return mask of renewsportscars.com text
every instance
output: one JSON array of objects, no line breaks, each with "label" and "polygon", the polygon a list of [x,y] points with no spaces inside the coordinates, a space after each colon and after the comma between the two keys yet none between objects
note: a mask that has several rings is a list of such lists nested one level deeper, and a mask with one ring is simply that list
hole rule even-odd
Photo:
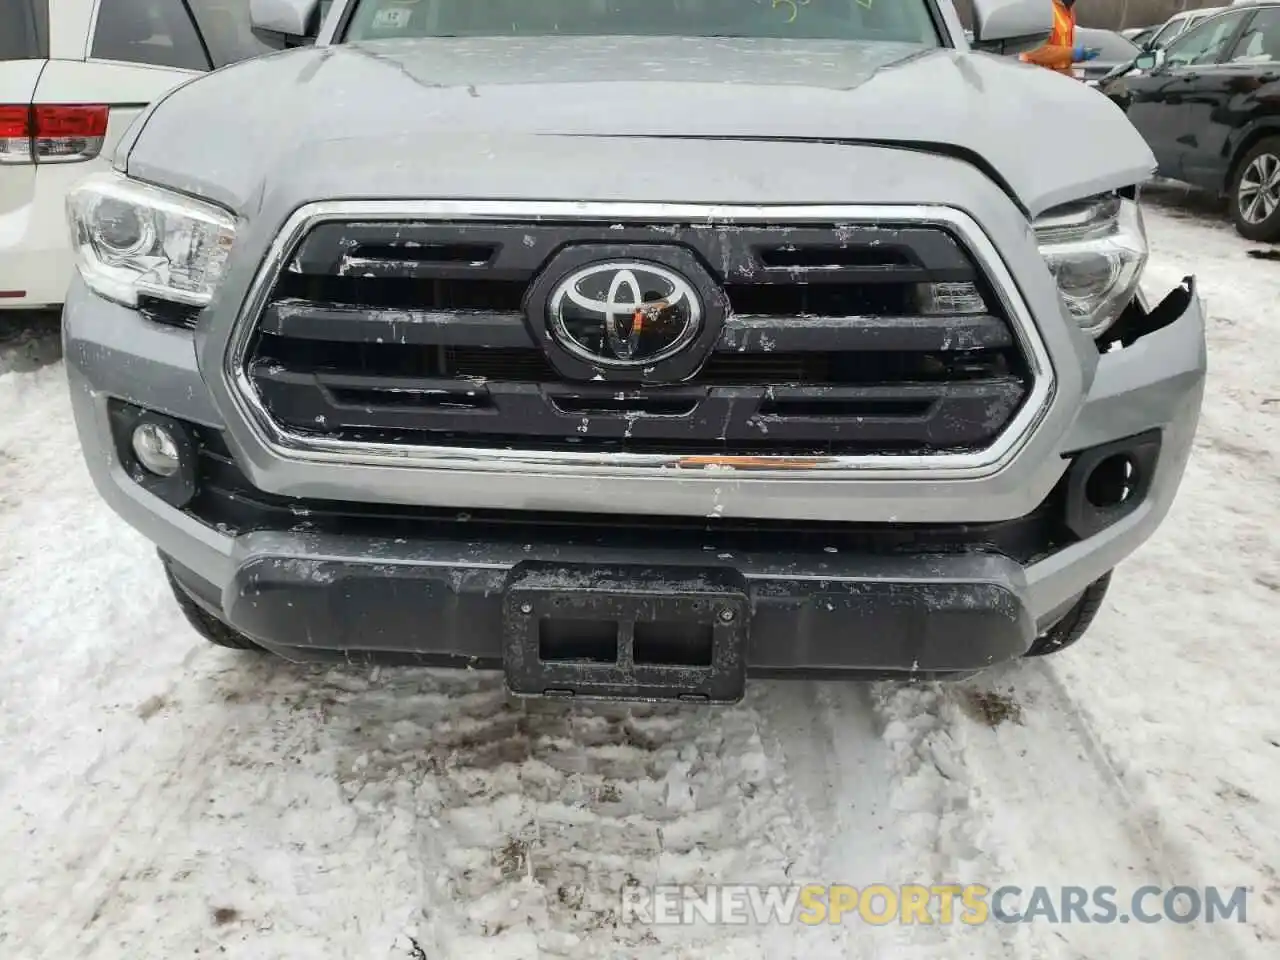
[{"label": "renewsportscars.com text", "polygon": [[812,884],[791,886],[723,885],[700,887],[673,885],[623,887],[622,898],[623,920],[653,924],[830,924],[860,922],[875,925],[899,924],[1080,923],[1092,924],[1139,923],[1247,922],[1247,889],[1243,887],[1141,886],[1123,894],[1114,886],[1027,887],[948,884],[872,885],[866,887]]}]

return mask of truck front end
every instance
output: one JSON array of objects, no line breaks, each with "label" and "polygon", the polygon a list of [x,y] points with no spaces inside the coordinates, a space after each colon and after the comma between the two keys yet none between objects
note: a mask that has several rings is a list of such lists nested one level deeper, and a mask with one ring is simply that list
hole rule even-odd
[{"label": "truck front end", "polygon": [[[98,489],[119,513],[157,544],[180,599],[241,639],[291,658],[342,657],[500,668],[516,694],[735,701],[747,675],[954,677],[1070,643],[1091,617],[1113,568],[1156,529],[1177,492],[1198,418],[1205,368],[1203,320],[1192,281],[1151,310],[1136,293],[1147,250],[1131,170],[1099,153],[1072,177],[1012,176],[1002,157],[921,144],[956,121],[920,114],[910,143],[892,106],[926,69],[976,81],[1024,68],[944,49],[902,68],[876,63],[855,98],[840,82],[770,80],[796,48],[718,41],[719,56],[691,62],[667,41],[506,43],[487,82],[461,82],[487,41],[440,40],[427,45],[368,44],[284,54],[193,83],[155,110],[120,154],[117,173],[86,183],[70,203],[82,264],[63,315],[78,430]],[[210,159],[206,137],[184,146],[168,138],[206,101],[285,69],[386,98],[361,136],[298,136],[264,154],[249,136]],[[438,129],[403,131],[393,120],[398,84],[426,92]],[[604,82],[602,63],[626,77],[661,54],[683,78]],[[858,103],[845,125],[884,129],[884,137],[844,135],[830,118]]]}]

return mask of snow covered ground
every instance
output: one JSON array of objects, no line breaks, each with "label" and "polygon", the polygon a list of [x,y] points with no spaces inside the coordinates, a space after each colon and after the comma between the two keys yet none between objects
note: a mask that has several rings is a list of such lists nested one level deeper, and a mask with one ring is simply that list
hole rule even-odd
[{"label": "snow covered ground", "polygon": [[[956,687],[755,682],[745,703],[727,710],[509,705],[496,676],[422,671],[310,668],[217,650],[195,638],[169,599],[153,550],[98,502],[79,458],[60,363],[32,370],[50,343],[0,346],[0,922],[0,956],[7,960],[228,955],[249,958],[824,958],[1271,958],[1280,954],[1280,720],[1273,658],[1280,649],[1280,360],[1280,264],[1247,258],[1248,247],[1220,219],[1187,212],[1168,191],[1148,215],[1154,248],[1147,289],[1157,298],[1189,272],[1200,275],[1210,312],[1211,381],[1195,456],[1174,513],[1153,542],[1119,570],[1107,606],[1085,642],[1050,661],[1020,663]],[[886,926],[667,927],[624,922],[618,911],[623,883],[726,882],[967,883],[1136,888],[1144,884],[1251,887],[1247,923]],[[996,692],[1021,715],[991,727],[972,708],[981,693]]]}]

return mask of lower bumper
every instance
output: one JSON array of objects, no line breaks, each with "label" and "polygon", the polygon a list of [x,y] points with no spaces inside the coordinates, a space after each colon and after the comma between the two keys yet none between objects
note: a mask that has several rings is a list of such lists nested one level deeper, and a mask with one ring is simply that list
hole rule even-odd
[{"label": "lower bumper", "polygon": [[[709,557],[704,551],[646,552],[642,568],[626,550],[486,550],[464,543],[397,544],[391,540],[355,542],[345,537],[310,539],[305,549],[276,534],[251,535],[232,580],[220,591],[180,567],[173,570],[180,583],[234,627],[274,651],[292,659],[315,659],[338,649],[345,656],[492,667],[503,663],[505,609],[535,575],[554,570],[549,582],[566,583],[579,571],[598,585],[601,571],[619,571],[627,584],[607,599],[615,605],[620,594],[640,595],[634,584],[651,584],[656,594],[674,595],[682,581],[731,583],[744,601],[740,656],[754,675],[793,672],[938,675],[973,672],[1024,654],[1037,633],[1036,622],[1023,599],[1025,579],[1018,564],[1001,556],[814,558]],[[578,638],[590,644],[618,626],[639,618],[688,637],[682,628],[700,622],[697,613],[573,614],[584,627]],[[571,592],[577,597],[592,588],[581,585]]]}]

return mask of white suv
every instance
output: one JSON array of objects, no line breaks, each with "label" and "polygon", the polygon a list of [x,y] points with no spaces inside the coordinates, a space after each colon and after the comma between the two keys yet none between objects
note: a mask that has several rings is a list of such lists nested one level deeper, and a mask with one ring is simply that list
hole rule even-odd
[{"label": "white suv", "polygon": [[1166,47],[1175,39],[1209,17],[1225,9],[1224,5],[1190,10],[1185,10],[1171,16],[1159,30],[1144,45],[1149,48]]},{"label": "white suv", "polygon": [[67,192],[84,174],[108,166],[115,143],[146,104],[189,78],[272,49],[254,36],[249,27],[248,0],[0,0],[0,310],[61,305],[75,266],[65,224],[64,203]]}]

